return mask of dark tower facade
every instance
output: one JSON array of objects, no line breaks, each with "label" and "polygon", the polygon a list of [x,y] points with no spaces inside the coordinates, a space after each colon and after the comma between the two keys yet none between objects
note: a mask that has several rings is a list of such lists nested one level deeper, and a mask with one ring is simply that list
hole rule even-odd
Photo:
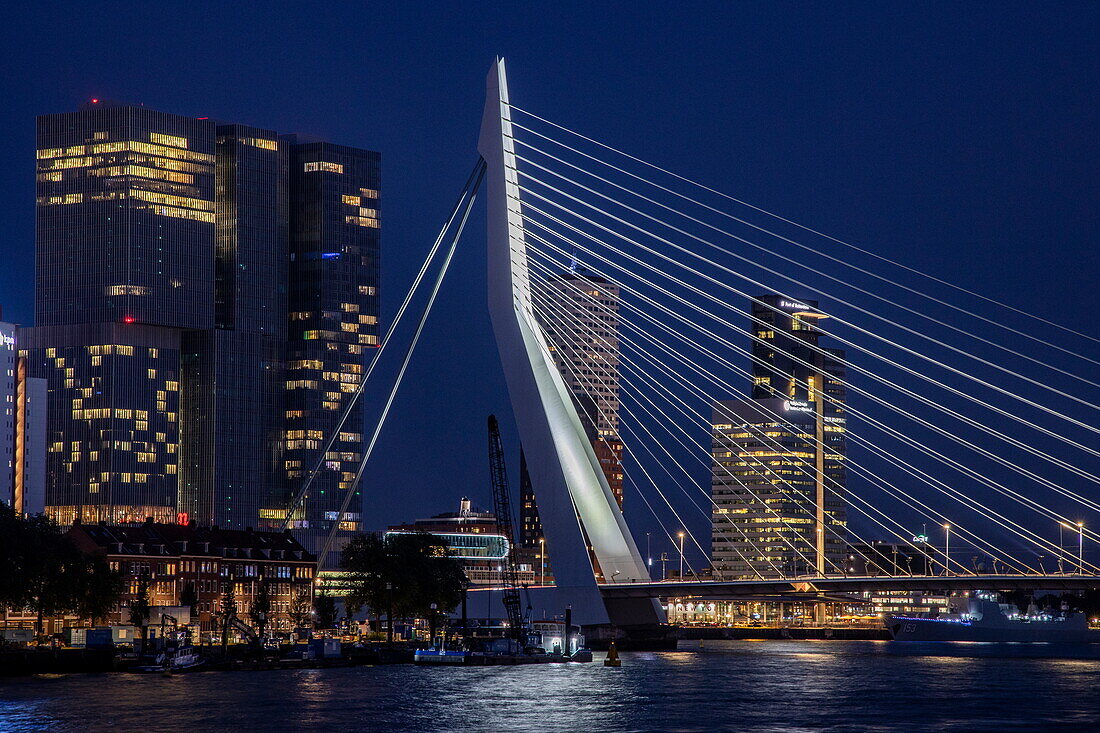
[{"label": "dark tower facade", "polygon": [[216,128],[216,194],[214,328],[185,332],[182,343],[180,511],[206,524],[235,529],[261,526],[266,515],[286,500],[282,460],[285,383],[284,362],[289,264],[287,151],[273,131],[239,125],[221,125]]},{"label": "dark tower facade", "polygon": [[[343,407],[362,380],[366,365],[379,345],[380,154],[326,143],[301,143],[288,136],[290,148],[290,312],[287,350],[285,466],[290,494],[295,496],[317,461],[326,439],[333,430]],[[363,414],[357,406],[324,460],[323,469],[311,486],[300,511],[291,518],[299,539],[311,553],[319,554],[361,462],[363,447]],[[342,541],[359,529],[362,499],[356,494],[340,529]],[[343,543],[338,541],[325,564],[330,565]]]}]

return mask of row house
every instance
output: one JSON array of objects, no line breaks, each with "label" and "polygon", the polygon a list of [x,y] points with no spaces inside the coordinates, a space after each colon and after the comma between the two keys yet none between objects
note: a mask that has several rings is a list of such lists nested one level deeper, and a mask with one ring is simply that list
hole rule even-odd
[{"label": "row house", "polygon": [[[185,525],[158,523],[149,518],[144,524],[116,525],[75,523],[68,533],[76,545],[85,552],[103,554],[113,570],[122,573],[125,586],[118,606],[108,620],[112,623],[129,623],[129,606],[137,597],[142,577],[146,579],[150,606],[184,606],[184,600],[193,600],[193,619],[203,631],[216,631],[224,597],[231,588],[239,619],[252,624],[251,609],[262,584],[266,584],[272,607],[267,628],[274,631],[290,630],[311,610],[316,560],[289,532],[238,530],[198,527],[193,521]],[[159,617],[149,619],[152,624],[159,623]]]}]

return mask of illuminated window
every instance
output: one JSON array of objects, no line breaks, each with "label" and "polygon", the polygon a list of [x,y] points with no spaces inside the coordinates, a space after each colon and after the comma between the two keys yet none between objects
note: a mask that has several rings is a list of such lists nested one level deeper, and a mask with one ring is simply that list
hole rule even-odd
[{"label": "illuminated window", "polygon": [[83,200],[83,193],[70,193],[61,195],[38,197],[37,203],[41,205],[64,205],[81,203]]},{"label": "illuminated window", "polygon": [[321,171],[343,174],[345,168],[340,164],[320,161],[318,162],[308,162],[304,164],[304,171],[305,173]]},{"label": "illuminated window", "polygon": [[180,148],[188,148],[188,142],[186,138],[156,133],[150,133],[150,141],[159,144]]},{"label": "illuminated window", "polygon": [[123,295],[130,295],[143,296],[148,294],[148,288],[142,286],[132,285],[114,285],[106,287],[106,293],[108,296]]},{"label": "illuminated window", "polygon": [[267,150],[276,151],[278,148],[277,141],[260,138],[253,138],[243,138],[240,142],[256,147]]},{"label": "illuminated window", "polygon": [[345,204],[357,207],[359,207],[361,203],[361,200],[359,196],[344,194],[342,196],[342,200]]}]

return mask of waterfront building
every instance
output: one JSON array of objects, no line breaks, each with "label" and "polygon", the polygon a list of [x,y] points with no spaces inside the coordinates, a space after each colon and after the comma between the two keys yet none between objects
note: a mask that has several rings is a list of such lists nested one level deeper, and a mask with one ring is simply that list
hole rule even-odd
[{"label": "waterfront building", "polygon": [[520,551],[531,560],[538,574],[536,578],[539,585],[553,584],[553,567],[546,547],[546,543],[533,486],[527,467],[525,455],[521,447],[520,456],[520,514],[519,541]]},{"label": "waterfront building", "polygon": [[[359,464],[362,416],[356,409],[328,455],[319,454],[378,339],[380,164],[378,153],[319,142],[306,142],[268,130],[93,100],[78,112],[44,116],[38,119],[36,326],[23,330],[21,347],[31,375],[48,380],[49,425],[46,494],[48,512],[61,522],[197,521],[233,529],[293,527],[310,551],[318,552]],[[309,469],[323,458],[324,469],[297,515],[287,518],[287,508]],[[355,497],[343,529],[359,529],[360,499]]]},{"label": "waterfront building", "polygon": [[[290,146],[290,316],[287,346],[285,468],[290,494],[295,496],[318,460],[326,438],[332,433],[349,396],[357,390],[374,349],[379,346],[380,188],[380,154],[327,143],[298,143],[294,137],[286,137]],[[291,518],[307,550],[319,554],[339,515],[339,509],[362,461],[363,410],[357,405],[324,458],[323,469],[313,482],[299,514]],[[325,561],[325,567],[338,567],[341,548],[360,527],[362,499],[357,493],[338,530],[337,540]]]},{"label": "waterfront building", "polygon": [[46,462],[46,421],[47,389],[46,380],[27,376],[26,359],[18,356],[18,326],[0,321],[0,501],[7,503],[18,513],[34,515],[44,512]]},{"label": "waterfront building", "polygon": [[[146,579],[150,606],[182,607],[190,591],[194,593],[195,604],[192,620],[202,631],[217,631],[223,597],[231,584],[239,618],[249,624],[252,604],[262,584],[267,584],[272,610],[268,628],[273,631],[289,631],[295,627],[298,616],[307,615],[311,608],[316,560],[288,531],[272,532],[198,527],[194,522],[187,525],[157,523],[151,520],[135,525],[109,525],[105,523],[75,523],[66,533],[83,552],[103,555],[112,569],[123,574],[124,590],[118,605],[108,617],[109,624],[129,623],[129,606],[137,598],[139,582]],[[154,618],[149,622],[155,626],[161,620]]]},{"label": "waterfront building", "polygon": [[729,578],[771,578],[839,572],[845,564],[845,431],[843,351],[832,349],[818,351],[818,321],[826,316],[818,310],[816,301],[795,301],[776,295],[765,295],[753,301],[752,397],[718,401],[713,409],[712,432],[712,563],[718,576]]},{"label": "waterfront building", "polygon": [[409,523],[390,526],[387,530],[387,535],[403,533],[428,533],[440,539],[447,547],[449,554],[462,562],[464,571],[471,585],[496,586],[501,585],[503,565],[510,552],[518,553],[517,560],[519,570],[517,579],[520,585],[530,585],[540,581],[538,576],[539,568],[533,566],[531,555],[514,546],[512,540],[501,533],[494,513],[474,508],[470,499],[462,497],[458,511],[439,514]]},{"label": "waterfront building", "polygon": [[878,576],[894,577],[906,575],[932,575],[936,569],[942,569],[942,553],[919,536],[911,543],[895,543],[878,540],[867,542],[852,543],[848,546],[845,571],[848,575],[873,577]]}]

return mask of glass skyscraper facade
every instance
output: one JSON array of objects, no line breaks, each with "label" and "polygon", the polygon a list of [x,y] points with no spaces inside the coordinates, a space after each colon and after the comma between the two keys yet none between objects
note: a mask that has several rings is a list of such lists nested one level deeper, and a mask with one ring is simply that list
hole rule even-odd
[{"label": "glass skyscraper facade", "polygon": [[214,300],[216,328],[184,333],[181,362],[183,387],[181,411],[184,417],[180,488],[180,511],[221,527],[239,529],[267,524],[261,517],[286,502],[282,465],[289,252],[287,150],[274,131],[238,125],[217,126],[217,163]]},{"label": "glass skyscraper facade", "polygon": [[[318,460],[321,441],[362,376],[364,359],[378,344],[379,154],[325,143],[303,143],[269,130],[93,101],[78,112],[43,116],[38,120],[36,327],[22,330],[21,349],[33,374],[49,381],[47,508],[58,520],[177,521],[188,519],[229,528],[281,526],[304,467]],[[312,548],[327,527],[359,463],[361,415],[350,419],[294,527]],[[361,508],[356,497],[348,526],[357,528]]]}]

